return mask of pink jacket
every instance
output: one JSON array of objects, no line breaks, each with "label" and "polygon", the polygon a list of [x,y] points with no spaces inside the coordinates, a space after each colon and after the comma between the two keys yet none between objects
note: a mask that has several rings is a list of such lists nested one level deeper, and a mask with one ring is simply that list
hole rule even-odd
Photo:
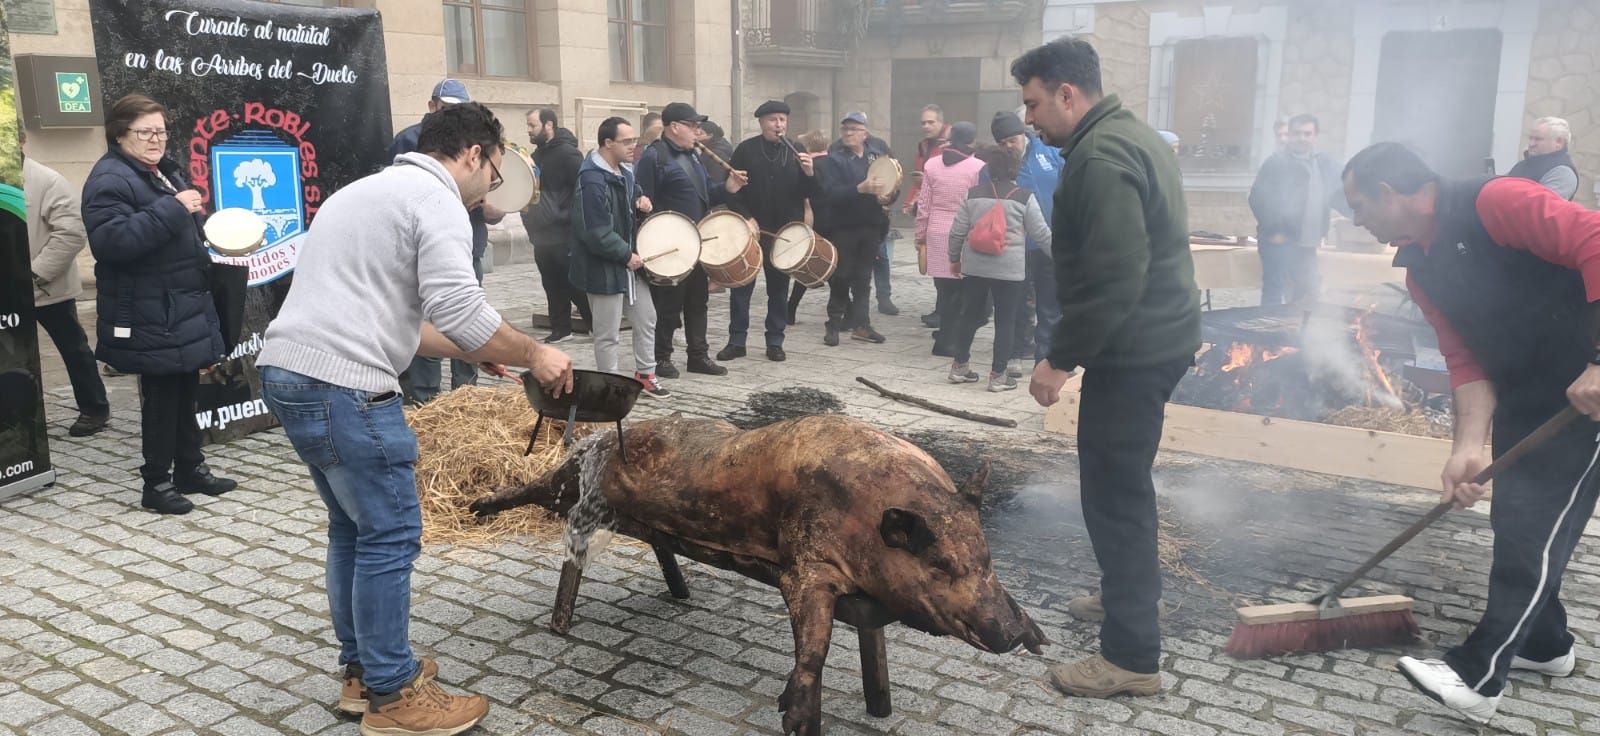
[{"label": "pink jacket", "polygon": [[926,162],[921,189],[918,196],[915,232],[916,242],[926,244],[926,256],[928,275],[935,278],[958,278],[952,268],[948,250],[949,234],[957,213],[969,190],[978,182],[984,163],[972,155],[951,164],[945,162],[957,154],[953,149],[947,149],[943,155],[933,157]]}]

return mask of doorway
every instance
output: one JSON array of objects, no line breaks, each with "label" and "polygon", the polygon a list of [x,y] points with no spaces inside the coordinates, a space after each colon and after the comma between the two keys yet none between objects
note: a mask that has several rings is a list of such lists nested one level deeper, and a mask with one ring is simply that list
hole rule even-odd
[{"label": "doorway", "polygon": [[[1498,29],[1474,29],[1438,32],[1428,31],[1397,31],[1386,34],[1382,40],[1378,74],[1372,141],[1397,141],[1414,147],[1439,174],[1456,177],[1492,174],[1495,108],[1497,95],[1493,93],[1499,79],[1502,35]],[[1494,162],[1504,168],[1514,162]]]},{"label": "doorway", "polygon": [[915,162],[917,143],[921,138],[919,123],[922,108],[931,103],[943,108],[946,124],[967,120],[979,126],[980,131],[987,131],[988,120],[979,121],[980,60],[975,58],[931,58],[927,59],[895,60],[892,67],[891,113],[893,119],[889,121],[874,121],[874,128],[880,136],[886,128],[896,157],[908,173]]}]

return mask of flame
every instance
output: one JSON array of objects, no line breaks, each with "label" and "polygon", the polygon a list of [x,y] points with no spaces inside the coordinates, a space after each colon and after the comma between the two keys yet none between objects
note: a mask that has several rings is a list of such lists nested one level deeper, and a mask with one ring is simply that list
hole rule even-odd
[{"label": "flame", "polygon": [[[1368,372],[1387,398],[1378,402],[1396,406],[1401,400],[1392,382],[1383,369],[1379,360],[1382,353],[1372,345],[1369,336],[1370,318],[1377,306],[1373,304],[1355,320],[1355,340],[1363,356]],[[1367,403],[1374,403],[1372,398],[1369,394]]]}]

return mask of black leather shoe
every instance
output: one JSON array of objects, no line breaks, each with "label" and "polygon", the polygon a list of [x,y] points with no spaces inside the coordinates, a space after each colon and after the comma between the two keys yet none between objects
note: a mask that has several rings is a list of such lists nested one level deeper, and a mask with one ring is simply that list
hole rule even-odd
[{"label": "black leather shoe", "polygon": [[98,433],[108,426],[110,418],[109,414],[101,416],[85,414],[80,414],[76,420],[68,429],[69,436],[76,437],[84,437]]},{"label": "black leather shoe", "polygon": [[778,362],[782,362],[786,361],[786,353],[782,347],[774,346],[769,346],[766,350],[766,355],[769,361]]},{"label": "black leather shoe", "polygon": [[699,357],[691,356],[688,361],[687,368],[689,372],[715,376],[719,376],[726,375],[728,371],[725,367],[719,365],[713,361],[708,357]]},{"label": "black leather shoe", "polygon": [[937,313],[930,313],[921,317],[921,322],[928,328],[936,329],[940,327],[940,315]]},{"label": "black leather shoe", "polygon": [[885,299],[878,302],[878,311],[882,314],[889,316],[896,316],[900,314],[900,310],[892,301]]},{"label": "black leather shoe", "polygon": [[661,378],[675,379],[680,377],[680,372],[669,358],[657,358],[656,375]]},{"label": "black leather shoe", "polygon": [[165,515],[181,515],[186,514],[193,510],[193,504],[179,493],[172,483],[164,481],[153,486],[148,484],[144,486],[141,502],[143,508]]},{"label": "black leather shoe", "polygon": [[201,494],[216,497],[235,489],[238,484],[234,480],[213,475],[210,470],[205,464],[201,464],[195,471],[177,476],[175,480],[178,492],[185,494]]},{"label": "black leather shoe", "polygon": [[824,344],[831,347],[839,345],[839,332],[837,328],[830,323],[826,328],[825,335],[823,339]]},{"label": "black leather shoe", "polygon": [[716,354],[716,359],[720,361],[727,361],[736,359],[746,357],[746,348],[743,346],[737,346],[729,344],[722,349]]}]

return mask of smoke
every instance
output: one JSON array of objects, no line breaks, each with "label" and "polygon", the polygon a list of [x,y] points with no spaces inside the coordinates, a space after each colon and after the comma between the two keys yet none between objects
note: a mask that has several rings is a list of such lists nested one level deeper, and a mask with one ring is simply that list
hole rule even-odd
[{"label": "smoke", "polygon": [[1363,351],[1354,330],[1362,329],[1360,323],[1352,327],[1346,308],[1325,304],[1317,307],[1305,322],[1300,335],[1302,356],[1313,386],[1324,387],[1328,396],[1322,397],[1324,403],[1334,408],[1372,400],[1387,408],[1402,409],[1402,402],[1393,394],[1377,389],[1368,366],[1370,359]]}]

